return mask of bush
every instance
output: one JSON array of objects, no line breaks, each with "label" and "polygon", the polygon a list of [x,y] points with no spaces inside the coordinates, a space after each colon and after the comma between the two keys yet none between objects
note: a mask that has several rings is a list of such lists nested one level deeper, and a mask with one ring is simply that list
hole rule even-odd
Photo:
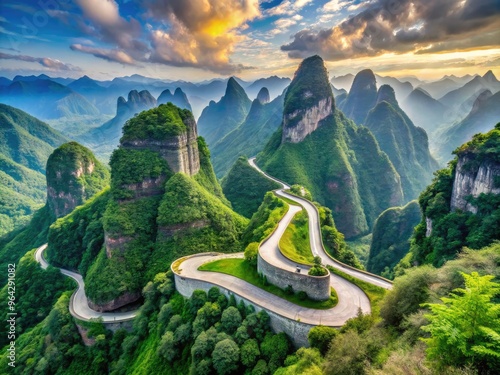
[{"label": "bush", "polygon": [[311,268],[308,273],[308,275],[313,276],[324,276],[328,274],[328,270],[325,268],[321,266],[316,266],[316,265],[312,267]]},{"label": "bush", "polygon": [[246,248],[244,252],[244,254],[245,260],[255,267],[257,266],[257,262],[259,247],[259,243],[255,242],[251,242]]},{"label": "bush", "polygon": [[309,332],[308,336],[308,340],[311,347],[316,348],[320,351],[322,355],[325,355],[329,348],[332,341],[338,334],[338,330],[334,328],[325,326],[317,326],[312,328]]}]

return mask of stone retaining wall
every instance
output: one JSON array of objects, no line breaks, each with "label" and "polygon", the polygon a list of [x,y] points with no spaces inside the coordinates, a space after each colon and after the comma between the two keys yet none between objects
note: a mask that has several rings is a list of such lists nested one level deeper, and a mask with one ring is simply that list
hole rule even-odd
[{"label": "stone retaining wall", "polygon": [[330,273],[324,276],[309,276],[306,269],[302,269],[302,273],[288,271],[274,266],[263,259],[259,253],[258,257],[257,268],[258,272],[266,277],[268,282],[283,289],[292,286],[294,292],[305,291],[310,299],[321,301],[329,299],[331,294],[330,289]]}]

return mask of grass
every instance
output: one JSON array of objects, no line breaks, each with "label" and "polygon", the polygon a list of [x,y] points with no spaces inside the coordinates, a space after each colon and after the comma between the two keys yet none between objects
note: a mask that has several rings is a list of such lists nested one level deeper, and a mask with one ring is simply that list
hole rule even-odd
[{"label": "grass", "polygon": [[377,317],[379,316],[380,308],[380,303],[385,294],[387,290],[364,281],[360,280],[349,275],[331,266],[326,266],[332,274],[335,274],[345,279],[354,284],[363,290],[363,292],[369,297],[372,313],[373,315]]},{"label": "grass", "polygon": [[309,220],[306,212],[303,210],[296,214],[284,233],[279,242],[279,246],[280,250],[284,256],[295,262],[305,264],[312,265],[314,258],[310,247],[310,243],[308,225]]},{"label": "grass", "polygon": [[297,294],[289,294],[277,286],[271,285],[264,281],[257,272],[256,268],[243,259],[233,259],[223,259],[204,264],[198,268],[200,271],[207,271],[218,272],[234,276],[248,282],[253,285],[299,306],[309,308],[323,310],[333,308],[338,302],[337,294],[333,291],[330,299],[323,301],[315,301],[308,298],[302,301]]}]

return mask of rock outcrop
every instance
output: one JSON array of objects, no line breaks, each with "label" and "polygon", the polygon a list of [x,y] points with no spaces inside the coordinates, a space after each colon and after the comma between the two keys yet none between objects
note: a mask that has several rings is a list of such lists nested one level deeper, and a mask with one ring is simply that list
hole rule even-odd
[{"label": "rock outcrop", "polygon": [[55,150],[50,156],[47,162],[46,174],[47,182],[47,201],[50,211],[57,217],[61,217],[66,215],[79,205],[109,184],[109,173],[105,167],[95,158],[91,151],[75,142],[70,142],[64,144]]},{"label": "rock outcrop", "polygon": [[283,125],[282,142],[297,143],[301,142],[305,137],[315,131],[321,124],[322,120],[333,114],[335,107],[334,99],[332,90],[328,80],[328,74],[322,59],[318,56],[314,56],[304,60],[300,65],[287,91],[285,98],[285,105],[283,113]]},{"label": "rock outcrop", "polygon": [[458,209],[475,213],[477,212],[477,208],[466,199],[471,196],[476,198],[482,193],[486,194],[490,193],[495,194],[500,194],[500,185],[498,182],[500,179],[500,163],[492,160],[485,160],[477,164],[471,156],[463,155],[458,158],[455,175],[450,205],[452,210]]},{"label": "rock outcrop", "polygon": [[266,87],[262,87],[257,96],[257,100],[262,104],[266,104],[270,102],[270,96],[269,91]]}]

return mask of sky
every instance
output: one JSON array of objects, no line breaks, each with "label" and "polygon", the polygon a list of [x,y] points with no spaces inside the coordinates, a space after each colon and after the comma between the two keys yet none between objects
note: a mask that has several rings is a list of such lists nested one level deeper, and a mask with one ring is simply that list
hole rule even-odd
[{"label": "sky", "polygon": [[447,75],[483,74],[490,69],[500,78],[500,0],[201,0],[0,0],[0,76],[11,78],[17,75],[42,74],[75,78],[85,75],[101,80],[135,74],[164,79],[197,81],[234,75],[247,80],[274,75],[291,77],[302,58],[317,54],[324,59],[331,76],[338,76],[369,68],[380,74],[399,77],[412,76],[430,80]]}]

